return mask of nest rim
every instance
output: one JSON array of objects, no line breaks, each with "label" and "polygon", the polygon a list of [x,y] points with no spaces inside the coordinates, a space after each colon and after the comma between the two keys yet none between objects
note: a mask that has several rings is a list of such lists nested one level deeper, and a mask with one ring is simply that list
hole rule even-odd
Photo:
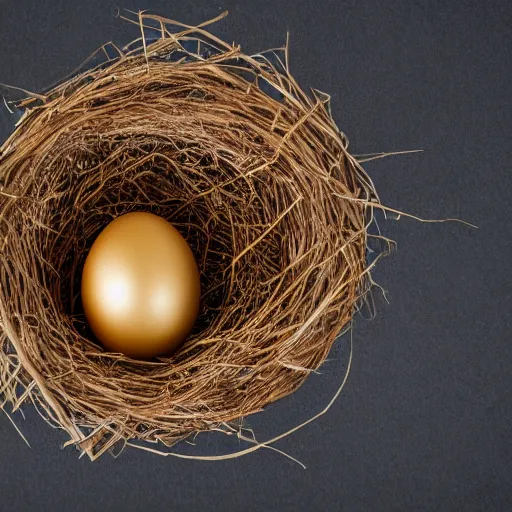
[{"label": "nest rim", "polygon": [[[17,406],[30,399],[49,422],[67,431],[71,442],[94,459],[115,446],[132,440],[158,441],[168,446],[196,432],[219,429],[295,391],[324,361],[336,337],[345,328],[370,287],[366,251],[372,205],[379,202],[373,184],[356,159],[348,152],[348,141],[332,119],[328,97],[317,91],[308,96],[297,84],[287,66],[287,49],[275,59],[264,55],[250,56],[199,27],[181,26],[180,32],[172,32],[170,20],[139,14],[140,23],[159,22],[163,36],[148,45],[144,38],[117,58],[79,74],[35,99],[21,102],[27,113],[0,150],[0,230],[3,240],[0,285],[0,371],[5,399]],[[76,282],[88,248],[109,218],[133,211],[149,211],[165,217],[180,230],[195,252],[204,282],[203,311],[197,328],[176,354],[151,361],[140,361],[103,351],[89,335],[76,294]],[[191,40],[204,48],[195,53],[189,49]]]}]

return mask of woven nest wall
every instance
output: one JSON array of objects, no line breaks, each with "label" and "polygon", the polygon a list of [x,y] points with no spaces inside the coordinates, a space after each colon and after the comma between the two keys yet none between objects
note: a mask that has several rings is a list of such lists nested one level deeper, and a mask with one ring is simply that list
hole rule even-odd
[{"label": "woven nest wall", "polygon": [[[349,150],[347,140],[331,118],[328,96],[315,91],[305,93],[289,73],[286,49],[253,56],[245,55],[238,46],[228,45],[200,27],[186,27],[155,16],[141,16],[137,23],[160,30],[155,40],[140,39],[103,64],[71,78],[46,93],[17,103],[26,111],[13,134],[0,149],[0,373],[3,404],[32,402],[51,424],[66,430],[74,444],[94,459],[116,444],[136,440],[161,442],[168,446],[196,432],[221,429],[295,390],[324,361],[337,335],[345,328],[369,286],[366,247],[372,206],[378,202],[371,182]],[[148,211],[166,218],[178,228],[192,248],[200,268],[202,289],[201,312],[194,330],[179,351],[167,358],[139,362],[104,350],[94,339],[85,321],[79,295],[82,265],[97,234],[115,217],[131,211]]]}]

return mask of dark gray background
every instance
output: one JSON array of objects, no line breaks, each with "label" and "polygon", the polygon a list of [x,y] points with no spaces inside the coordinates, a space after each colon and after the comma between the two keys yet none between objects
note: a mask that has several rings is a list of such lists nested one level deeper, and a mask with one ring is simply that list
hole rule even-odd
[{"label": "dark gray background", "polygon": [[[4,415],[0,415],[0,510],[5,511],[227,511],[512,511],[511,380],[511,213],[511,2],[475,1],[203,0],[177,2],[142,0],[0,0],[0,81],[37,91],[62,77],[99,45],[110,39],[125,42],[137,36],[136,28],[116,18],[117,7],[145,9],[189,23],[198,23],[228,8],[231,14],[214,28],[216,33],[252,52],[282,44],[290,30],[292,70],[301,84],[332,93],[334,118],[350,138],[355,153],[424,148],[424,153],[377,161],[367,166],[385,204],[430,218],[453,216],[477,223],[478,231],[459,224],[423,224],[405,219],[387,222],[381,227],[398,242],[398,251],[378,265],[373,277],[389,292],[390,305],[377,298],[377,316],[372,322],[355,319],[353,369],[343,394],[326,416],[276,445],[308,465],[306,470],[274,452],[262,451],[242,459],[213,463],[161,458],[137,451],[125,451],[118,460],[107,456],[95,463],[78,458],[73,448],[60,450],[65,437],[47,426],[30,408],[25,408],[26,420],[16,413],[15,420],[33,447],[28,449]],[[347,352],[346,340],[337,345],[330,362],[293,397],[271,407],[268,412],[248,421],[262,440],[317,412],[329,399],[341,377]],[[234,442],[207,438],[198,448],[201,453],[219,453],[238,447]],[[5,122],[0,135],[8,135]]]}]

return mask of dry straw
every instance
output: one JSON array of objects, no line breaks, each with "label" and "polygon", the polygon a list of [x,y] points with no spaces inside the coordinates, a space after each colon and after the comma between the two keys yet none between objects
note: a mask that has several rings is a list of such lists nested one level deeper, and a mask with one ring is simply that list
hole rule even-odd
[{"label": "dry straw", "polygon": [[[13,134],[0,149],[0,394],[16,408],[30,401],[51,424],[67,431],[72,442],[93,459],[110,448],[135,441],[158,441],[168,446],[196,432],[215,430],[233,432],[233,422],[296,390],[325,359],[337,335],[346,327],[370,284],[365,255],[372,206],[379,205],[371,181],[347,148],[347,141],[330,116],[328,97],[318,92],[304,93],[288,71],[287,48],[251,57],[199,27],[190,27],[158,17],[140,14],[135,22],[144,30],[156,24],[160,36],[151,42],[144,36],[104,65],[85,71],[47,92],[20,103],[27,110]],[[173,222],[190,243],[200,267],[203,287],[202,312],[194,332],[174,356],[149,362],[137,361],[105,351],[92,339],[81,309],[79,287],[82,264],[94,237],[114,218],[129,211],[150,211]]]}]

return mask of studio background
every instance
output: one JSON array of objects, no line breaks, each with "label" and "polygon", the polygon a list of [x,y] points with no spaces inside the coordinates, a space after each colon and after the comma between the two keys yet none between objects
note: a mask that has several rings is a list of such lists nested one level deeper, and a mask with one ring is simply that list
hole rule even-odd
[{"label": "studio background", "polygon": [[[512,281],[509,262],[512,251],[509,205],[512,191],[510,138],[511,118],[512,5],[507,1],[495,1],[259,0],[197,0],[192,2],[87,0],[0,0],[0,82],[38,91],[65,76],[91,52],[109,39],[122,44],[138,36],[137,28],[117,18],[118,9],[146,10],[195,25],[228,9],[231,14],[212,28],[217,35],[240,44],[249,53],[283,45],[289,30],[291,71],[304,89],[310,86],[331,94],[334,119],[349,138],[353,153],[421,149],[425,152],[375,161],[366,165],[384,204],[427,218],[457,217],[479,225],[477,230],[455,223],[430,224],[407,220],[380,222],[384,233],[398,242],[397,251],[377,265],[373,277],[387,291],[389,304],[376,292],[377,317],[370,321],[356,316],[353,334],[353,367],[343,394],[324,417],[275,445],[307,465],[307,470],[278,454],[265,449],[243,458],[218,462],[185,461],[127,449],[117,460],[106,455],[92,464],[72,448],[60,449],[67,437],[49,428],[29,406],[12,417],[32,446],[29,450],[4,414],[0,415],[0,511],[222,511],[512,511],[511,316]],[[295,394],[248,421],[261,441],[310,417],[326,405],[342,378],[348,354],[348,337],[336,344],[328,363]],[[197,452],[214,454],[237,449],[236,441],[208,436],[198,442]],[[12,125],[3,111],[0,116],[0,140],[8,135]]]}]

